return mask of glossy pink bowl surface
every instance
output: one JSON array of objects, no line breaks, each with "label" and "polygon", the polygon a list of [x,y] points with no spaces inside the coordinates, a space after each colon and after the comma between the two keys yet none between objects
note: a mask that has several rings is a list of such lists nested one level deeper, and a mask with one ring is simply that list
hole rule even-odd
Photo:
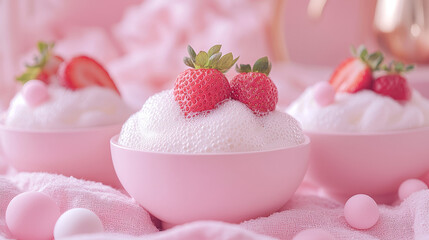
[{"label": "glossy pink bowl surface", "polygon": [[10,165],[14,167],[17,171],[34,172],[45,172],[61,174],[78,178],[100,182],[115,187],[121,186],[113,167],[110,151],[109,141],[111,137],[120,132],[122,124],[104,126],[87,128],[81,128],[62,130],[32,130],[12,128],[0,124],[0,141],[3,153]]},{"label": "glossy pink bowl surface", "polygon": [[307,169],[310,142],[307,137],[304,144],[294,147],[262,152],[205,154],[183,154],[146,152],[132,149],[118,145],[118,136],[111,138],[111,147],[113,163],[118,176],[126,191],[147,210],[155,216],[169,225],[176,225],[197,220],[217,220],[235,223],[260,216],[266,216],[280,209],[291,197],[301,183]]},{"label": "glossy pink bowl surface", "polygon": [[429,170],[429,148],[427,143],[429,139],[429,128],[419,128],[419,129],[396,131],[395,132],[350,134],[314,132],[306,131],[312,142],[311,146],[310,163],[306,179],[322,187],[327,194],[343,202],[353,195],[363,193],[371,196],[380,203],[389,203],[395,200],[399,186],[405,179],[421,177]]}]

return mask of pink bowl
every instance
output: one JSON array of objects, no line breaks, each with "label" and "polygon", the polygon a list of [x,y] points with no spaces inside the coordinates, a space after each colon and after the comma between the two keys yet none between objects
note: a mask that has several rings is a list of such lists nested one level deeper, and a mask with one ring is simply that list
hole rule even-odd
[{"label": "pink bowl", "polygon": [[260,216],[266,216],[280,209],[292,196],[300,184],[307,169],[310,142],[308,138],[300,146],[268,151],[244,153],[204,154],[182,154],[147,152],[132,149],[118,145],[118,135],[111,139],[112,157],[115,169],[122,184],[129,194],[147,210],[168,225],[176,225],[197,220],[218,220],[236,223]]},{"label": "pink bowl", "polygon": [[429,128],[419,128],[419,129],[380,133],[356,134],[327,133],[306,131],[311,140],[310,164],[306,179],[322,187],[327,194],[343,202],[353,195],[362,193],[370,195],[379,203],[390,203],[396,199],[398,188],[402,181],[411,178],[416,178],[425,174],[429,169],[429,148],[427,144],[429,137]]},{"label": "pink bowl", "polygon": [[17,171],[36,172],[47,172],[61,174],[68,176],[101,182],[116,187],[121,186],[114,170],[109,147],[109,141],[111,137],[120,132],[122,124],[97,127],[62,130],[32,130],[12,128],[0,124],[0,141],[3,153],[10,165],[14,167]]}]

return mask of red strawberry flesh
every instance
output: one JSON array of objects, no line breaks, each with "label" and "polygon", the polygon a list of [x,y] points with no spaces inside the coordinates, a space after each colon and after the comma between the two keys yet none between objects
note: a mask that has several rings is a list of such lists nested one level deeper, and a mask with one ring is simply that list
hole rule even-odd
[{"label": "red strawberry flesh", "polygon": [[337,92],[345,92],[354,93],[363,89],[368,89],[371,87],[372,77],[372,72],[369,66],[364,63],[360,60],[356,58],[349,58],[340,65],[336,70],[332,76],[330,80],[330,84],[335,88]]},{"label": "red strawberry flesh", "polygon": [[119,91],[116,86],[112,79],[108,73],[103,66],[93,59],[89,57],[85,56],[78,56],[71,59],[64,67],[61,74],[62,75],[60,80],[63,86],[72,89],[76,89],[83,88],[89,86],[99,86],[109,88],[115,91],[119,94]]}]

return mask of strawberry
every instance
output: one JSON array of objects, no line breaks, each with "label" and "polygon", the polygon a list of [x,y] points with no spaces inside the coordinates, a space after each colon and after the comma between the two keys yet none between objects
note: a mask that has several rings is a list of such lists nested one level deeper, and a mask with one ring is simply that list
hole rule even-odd
[{"label": "strawberry", "polygon": [[68,88],[73,90],[90,86],[100,86],[112,89],[113,90],[120,94],[114,82],[108,73],[100,63],[91,58],[87,56],[77,56],[64,63],[59,72],[60,78],[59,80],[61,85]]},{"label": "strawberry", "polygon": [[35,61],[32,65],[28,65],[26,71],[17,78],[17,80],[23,83],[23,84],[30,80],[35,79],[41,80],[47,84],[49,84],[51,80],[51,77],[56,75],[60,65],[64,60],[62,57],[53,54],[52,52],[54,45],[53,43],[47,44],[49,43],[39,42],[38,47],[39,53],[40,55],[35,57]]},{"label": "strawberry", "polygon": [[352,47],[352,53],[355,57],[348,58],[337,67],[330,79],[330,84],[335,88],[336,92],[345,92],[354,93],[359,91],[363,89],[367,89],[371,88],[372,80],[373,82],[372,72],[378,70],[380,65],[383,60],[383,56],[381,52],[377,52],[370,54],[363,45],[356,50]]},{"label": "strawberry", "polygon": [[43,69],[43,72],[49,75],[52,75],[57,74],[59,68],[62,62],[63,64],[64,60],[61,56],[56,55],[52,55],[52,57],[48,59],[48,60],[45,65]]},{"label": "strawberry", "polygon": [[270,111],[274,111],[278,100],[278,91],[274,83],[268,76],[271,69],[271,64],[266,56],[256,61],[252,69],[250,65],[241,64],[240,67],[236,66],[236,70],[240,73],[234,77],[231,82],[232,94],[232,98],[246,104],[255,114],[260,116],[268,114]]},{"label": "strawberry", "polygon": [[406,72],[411,70],[415,67],[412,65],[405,66],[401,63],[392,61],[388,66],[384,66],[384,70],[388,73],[375,79],[372,88],[373,91],[379,94],[390,97],[398,101],[408,101],[411,97],[411,90],[406,79],[401,75],[402,72]]},{"label": "strawberry", "polygon": [[214,109],[223,101],[231,97],[231,91],[229,83],[224,74],[227,71],[234,65],[238,58],[233,59],[233,55],[229,53],[223,56],[220,50],[222,45],[214,45],[208,52],[200,51],[197,55],[192,47],[188,46],[188,52],[191,57],[185,57],[184,60],[185,64],[191,68],[186,70],[177,76],[173,90],[175,100],[179,105],[182,111],[186,117],[191,117],[195,115],[198,115],[203,112],[208,112],[213,109]]}]

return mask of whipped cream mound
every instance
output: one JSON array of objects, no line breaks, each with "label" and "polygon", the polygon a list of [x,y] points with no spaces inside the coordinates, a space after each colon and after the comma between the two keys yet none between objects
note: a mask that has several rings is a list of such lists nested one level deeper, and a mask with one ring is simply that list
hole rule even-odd
[{"label": "whipped cream mound", "polygon": [[300,121],[304,130],[314,131],[335,132],[376,132],[400,130],[429,126],[429,101],[423,97],[416,90],[412,90],[412,97],[409,101],[401,103],[389,97],[380,95],[370,90],[363,90],[353,94],[347,93],[337,93],[335,97],[335,102],[330,105],[323,107],[319,106],[314,97],[314,87],[310,87],[305,90],[303,94],[286,109],[287,112]]},{"label": "whipped cream mound", "polygon": [[100,126],[114,124],[122,124],[131,115],[132,111],[123,101],[119,95],[111,89],[96,86],[86,87],[75,91],[58,86],[49,86],[48,91],[50,96],[49,100],[36,107],[32,107],[28,105],[21,92],[18,92],[11,102],[4,120],[6,126],[16,127],[28,129],[61,129]]},{"label": "whipped cream mound", "polygon": [[304,142],[305,138],[298,122],[292,117],[284,112],[274,111],[263,117],[258,117],[243,103],[233,100],[227,100],[209,113],[204,115],[195,116],[191,118],[185,118],[174,98],[173,90],[166,90],[149,98],[140,111],[131,116],[123,126],[119,139],[119,144],[134,149],[146,151],[182,153],[208,153],[261,151],[299,145]]}]

